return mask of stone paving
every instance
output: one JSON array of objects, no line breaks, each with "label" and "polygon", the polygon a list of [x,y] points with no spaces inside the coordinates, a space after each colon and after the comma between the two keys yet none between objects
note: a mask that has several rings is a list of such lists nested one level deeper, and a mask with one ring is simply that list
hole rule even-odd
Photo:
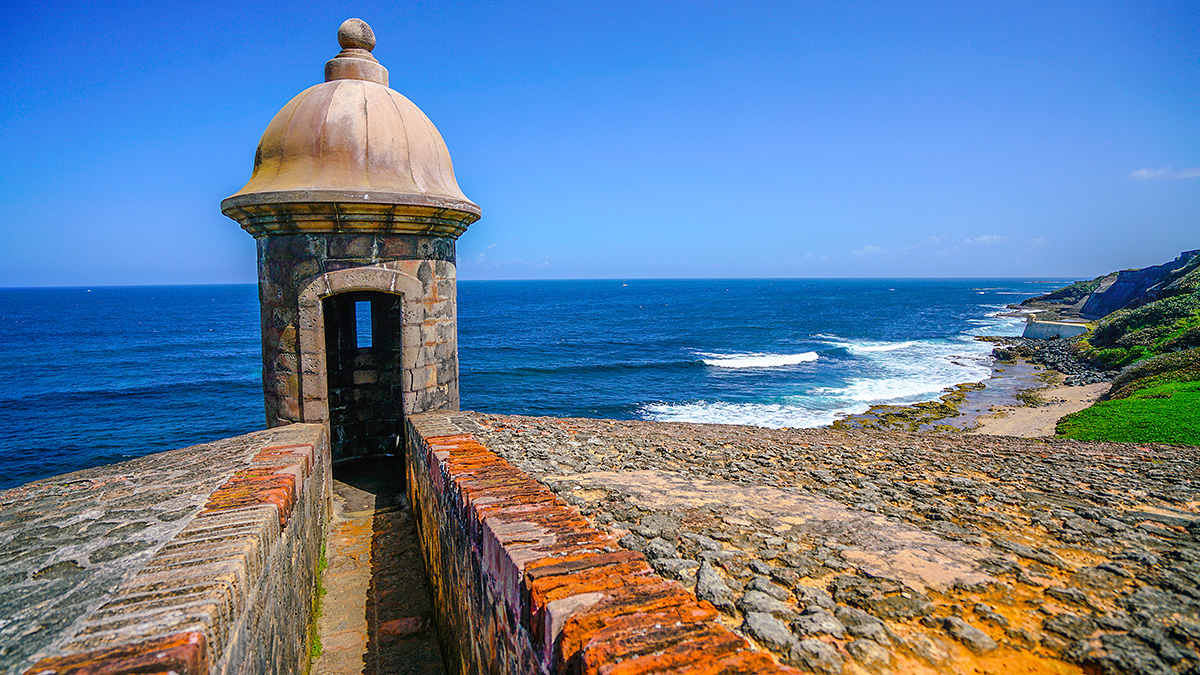
[{"label": "stone paving", "polygon": [[679,580],[722,610],[724,623],[791,663],[815,672],[1011,672],[1200,673],[1200,448],[889,432],[759,429],[750,427],[473,415],[486,445],[575,504],[593,523],[614,533],[626,547],[644,552],[662,575]]},{"label": "stone paving", "polygon": [[444,671],[415,525],[404,491],[401,467],[383,460],[340,466],[336,469],[333,491],[333,513],[328,529],[321,615],[316,626],[323,650],[312,666],[313,675],[442,675]]}]

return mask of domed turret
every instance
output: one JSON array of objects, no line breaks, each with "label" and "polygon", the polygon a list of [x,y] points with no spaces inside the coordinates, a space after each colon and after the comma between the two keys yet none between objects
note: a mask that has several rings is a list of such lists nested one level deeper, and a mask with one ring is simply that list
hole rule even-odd
[{"label": "domed turret", "polygon": [[[267,231],[323,231],[379,229],[450,234],[456,237],[480,216],[480,209],[463,194],[455,179],[451,158],[441,135],[425,114],[403,95],[387,87],[388,72],[371,54],[375,41],[372,29],[360,19],[349,19],[337,31],[342,51],[325,65],[326,82],[308,88],[291,100],[272,120],[259,143],[250,180],[240,191],[222,202],[222,211],[256,236]],[[336,214],[293,213],[296,203],[340,205]],[[317,215],[336,215],[332,223]]]},{"label": "domed turret", "polygon": [[456,309],[456,240],[481,213],[459,188],[443,138],[427,117],[405,97],[387,87],[388,72],[371,54],[376,38],[367,23],[351,18],[337,32],[342,51],[325,65],[325,81],[296,95],[270,122],[258,146],[251,178],[242,190],[222,202],[222,210],[256,238],[262,335],[264,400],[267,426],[314,421],[328,426],[334,460],[403,455],[406,416],[428,410],[459,408]]}]

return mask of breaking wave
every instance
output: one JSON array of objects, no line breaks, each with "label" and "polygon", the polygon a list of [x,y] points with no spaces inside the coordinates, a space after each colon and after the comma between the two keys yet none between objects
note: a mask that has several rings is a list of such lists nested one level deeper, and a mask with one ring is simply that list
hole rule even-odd
[{"label": "breaking wave", "polygon": [[655,403],[643,405],[638,411],[641,418],[654,421],[752,425],[769,428],[782,428],[786,427],[809,428],[828,425],[847,413],[862,412],[868,408],[864,405],[845,407],[829,410],[814,409],[800,404],[776,403],[745,403],[718,401],[696,401],[683,403]]},{"label": "breaking wave", "polygon": [[700,354],[705,364],[713,367],[738,369],[743,368],[770,368],[793,365],[818,360],[819,356],[816,352],[811,351],[795,354],[733,354],[729,355],[707,354]]}]

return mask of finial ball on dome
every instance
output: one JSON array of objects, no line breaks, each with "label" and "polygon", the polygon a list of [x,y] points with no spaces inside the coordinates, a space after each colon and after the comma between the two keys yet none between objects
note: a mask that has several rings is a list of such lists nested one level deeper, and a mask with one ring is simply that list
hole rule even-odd
[{"label": "finial ball on dome", "polygon": [[374,48],[376,41],[372,28],[364,21],[357,18],[350,18],[341,24],[337,34],[339,45],[344,49],[358,48],[370,52]]}]

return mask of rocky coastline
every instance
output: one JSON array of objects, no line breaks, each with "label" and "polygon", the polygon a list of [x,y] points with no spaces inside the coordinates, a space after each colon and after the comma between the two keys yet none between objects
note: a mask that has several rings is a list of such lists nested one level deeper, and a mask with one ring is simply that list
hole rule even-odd
[{"label": "rocky coastline", "polygon": [[1062,383],[1066,386],[1081,386],[1113,381],[1119,372],[1104,365],[1081,358],[1072,345],[1073,339],[1035,339],[1019,337],[990,337],[985,339],[996,344],[993,350],[993,357],[1000,362],[1012,362],[1021,359],[1062,374],[1066,377]]},{"label": "rocky coastline", "polygon": [[1119,372],[1080,357],[1069,339],[1038,339],[1002,336],[980,336],[975,339],[994,344],[992,377],[982,383],[963,383],[946,389],[940,397],[932,401],[903,405],[882,404],[873,406],[865,412],[834,421],[830,428],[842,430],[860,429],[935,432],[969,432],[978,428],[980,419],[990,414],[993,409],[1003,408],[1008,415],[1021,415],[1021,408],[1038,408],[1054,398],[1045,394],[1055,386],[1082,387],[1112,382]]}]

